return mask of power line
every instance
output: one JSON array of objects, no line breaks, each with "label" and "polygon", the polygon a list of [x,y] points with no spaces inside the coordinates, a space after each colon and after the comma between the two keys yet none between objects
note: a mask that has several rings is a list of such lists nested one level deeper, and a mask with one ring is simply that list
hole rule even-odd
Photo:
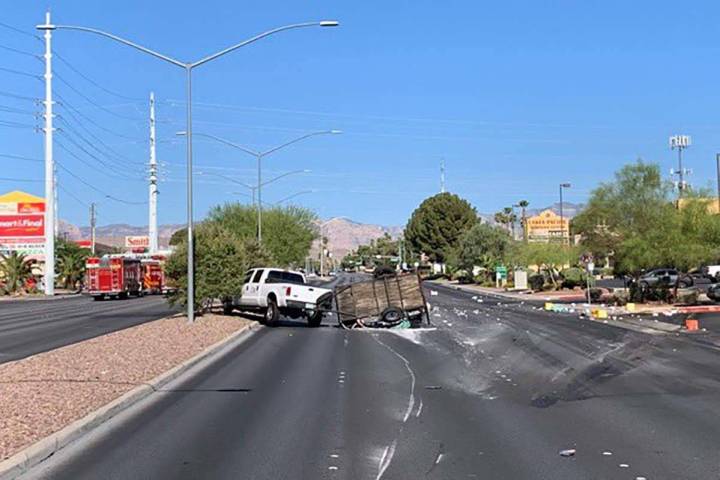
[{"label": "power line", "polygon": [[[137,141],[138,137],[133,137],[116,132],[107,128],[96,122],[76,108],[61,95],[55,91],[54,93],[60,101],[59,105],[70,109],[72,111],[67,111],[79,124],[83,125],[81,121],[77,117],[81,117],[94,126],[110,134],[123,138]],[[83,129],[101,143],[102,141],[92,134],[88,129],[83,126]]]},{"label": "power line", "polygon": [[101,190],[85,180],[78,176],[59,162],[56,159],[56,165],[64,171],[88,187],[95,191],[99,193],[104,197],[117,202],[132,205],[136,205],[147,204],[147,202],[133,202],[124,200],[110,195]]},{"label": "power line", "polygon": [[[100,154],[101,155],[108,159],[108,161],[113,162],[113,160],[107,157],[105,152],[99,148],[92,142],[91,142],[77,131],[70,123],[61,116],[57,116],[68,129],[71,132]],[[118,160],[122,162],[134,164],[138,165],[145,165],[141,162],[134,162],[121,156],[106,146],[103,142],[99,142],[109,150],[114,153]],[[101,159],[96,157],[88,152],[87,153],[97,160],[110,168],[111,168],[115,165],[106,165]]]},{"label": "power line", "polygon": [[43,180],[27,179],[10,178],[4,177],[0,177],[0,181],[6,181],[25,182],[43,182]]},{"label": "power line", "polygon": [[2,120],[0,120],[0,126],[3,126],[11,128],[29,128],[34,130],[36,127],[36,125],[33,125],[17,122]]},{"label": "power line", "polygon": [[22,76],[31,77],[40,80],[42,80],[42,76],[23,71],[8,68],[2,67],[0,67],[0,71],[1,71]]},{"label": "power line", "polygon": [[75,67],[60,54],[53,50],[53,55],[55,56],[71,70],[85,80],[97,88],[105,92],[106,93],[121,99],[130,100],[134,102],[142,102],[142,99],[130,97],[120,94],[108,89],[97,82],[88,77],[80,71]]},{"label": "power line", "polygon": [[21,100],[35,101],[39,101],[39,99],[37,98],[21,95],[10,92],[0,91],[0,96],[10,98]]},{"label": "power line", "polygon": [[42,159],[28,157],[12,154],[6,154],[0,153],[0,157],[9,158],[13,159],[30,161],[37,162],[44,162],[44,160]]},{"label": "power line", "polygon": [[1,49],[19,54],[32,57],[38,59],[42,58],[40,56],[31,52],[29,52],[4,45],[0,44],[0,49]]},{"label": "power line", "polygon": [[82,205],[89,208],[89,204],[80,199],[74,194],[69,190],[63,187],[62,185],[58,184],[58,188],[64,192],[76,201]]},{"label": "power line", "polygon": [[[66,133],[60,130],[64,137],[70,141],[73,145],[95,160],[99,162],[117,175],[117,177],[127,180],[136,181],[142,180],[140,178],[128,176],[116,170],[114,170],[115,166],[107,163],[87,150]],[[92,164],[87,162],[76,155],[66,147],[62,145],[62,148],[69,152],[73,156],[85,164],[107,175],[107,172],[101,170]]]},{"label": "power line", "polygon": [[0,105],[0,111],[8,113],[22,114],[36,116],[38,112],[31,111],[29,110],[19,109],[15,107]]},{"label": "power line", "polygon": [[116,113],[106,107],[99,104],[86,95],[76,88],[69,82],[57,73],[53,73],[54,77],[61,81],[64,84],[79,96],[89,103],[103,111],[111,115],[121,119],[133,122],[137,122],[140,120],[137,118],[130,117]]},{"label": "power line", "polygon": [[26,36],[31,37],[39,41],[43,41],[42,40],[39,36],[20,29],[11,25],[1,22],[0,23],[0,27],[4,27],[5,28]]}]

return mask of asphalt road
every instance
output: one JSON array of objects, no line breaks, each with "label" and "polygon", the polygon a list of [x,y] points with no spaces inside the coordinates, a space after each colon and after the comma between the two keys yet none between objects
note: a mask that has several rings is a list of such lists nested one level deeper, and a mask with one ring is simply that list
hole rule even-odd
[{"label": "asphalt road", "polygon": [[77,342],[167,316],[176,311],[169,308],[165,299],[160,296],[151,296],[122,300],[94,301],[89,297],[81,296],[61,299],[6,301],[0,302],[0,363],[15,360]]},{"label": "asphalt road", "polygon": [[[58,454],[30,474],[30,478],[77,479],[200,479],[467,479],[716,479],[719,471],[717,440],[720,436],[720,375],[718,350],[683,337],[646,335],[567,315],[545,312],[527,304],[474,295],[431,285],[434,329],[394,331],[344,331],[327,324],[318,329],[306,328],[302,322],[287,322],[283,328],[264,328],[197,375],[168,390],[156,394],[141,409],[107,424],[92,437]],[[562,457],[560,450],[575,449],[575,456]]]}]

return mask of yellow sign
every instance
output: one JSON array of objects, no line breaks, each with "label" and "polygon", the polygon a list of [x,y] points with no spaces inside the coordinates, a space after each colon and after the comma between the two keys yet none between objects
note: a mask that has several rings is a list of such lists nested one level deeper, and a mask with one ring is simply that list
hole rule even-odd
[{"label": "yellow sign", "polygon": [[552,210],[548,209],[535,216],[527,218],[526,222],[528,231],[528,237],[532,240],[548,240],[552,237],[569,238],[569,218],[562,218]]}]

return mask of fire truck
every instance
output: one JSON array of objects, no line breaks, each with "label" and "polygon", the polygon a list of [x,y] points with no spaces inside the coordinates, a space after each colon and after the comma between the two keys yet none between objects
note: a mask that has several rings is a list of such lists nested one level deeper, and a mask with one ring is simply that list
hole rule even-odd
[{"label": "fire truck", "polygon": [[143,292],[146,294],[161,294],[166,291],[164,271],[164,258],[155,256],[141,259],[142,272],[143,276]]},{"label": "fire truck", "polygon": [[86,280],[85,284],[86,290],[95,300],[102,300],[106,298],[126,298],[131,295],[139,296],[143,294],[142,278],[142,265],[140,259],[117,255],[108,255],[101,257],[91,257],[86,260]]}]

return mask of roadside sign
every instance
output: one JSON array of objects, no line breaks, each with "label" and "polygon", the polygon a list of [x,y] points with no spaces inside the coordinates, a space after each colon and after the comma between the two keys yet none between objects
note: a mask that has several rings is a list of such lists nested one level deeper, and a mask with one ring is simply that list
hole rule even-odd
[{"label": "roadside sign", "polygon": [[496,274],[496,278],[503,279],[507,278],[507,267],[503,266],[496,266],[495,270]]}]

